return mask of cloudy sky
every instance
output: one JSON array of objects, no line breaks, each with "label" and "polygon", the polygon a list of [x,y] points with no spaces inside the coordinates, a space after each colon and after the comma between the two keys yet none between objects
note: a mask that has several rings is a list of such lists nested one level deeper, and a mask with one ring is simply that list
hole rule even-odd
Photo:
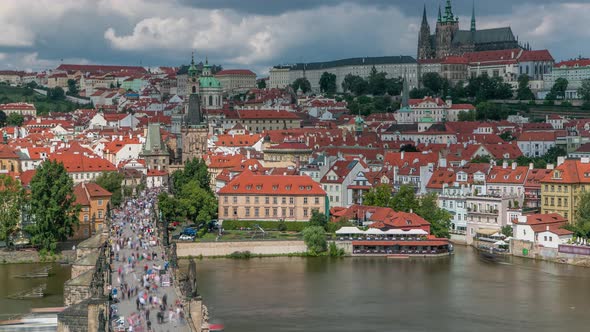
[{"label": "cloudy sky", "polygon": [[[418,32],[423,4],[426,3],[431,26],[433,27],[438,6],[443,0],[153,0],[0,0],[0,20],[3,30],[0,36],[0,68],[34,70],[53,68],[60,63],[89,63],[155,66],[162,65],[176,66],[187,62],[193,49],[200,60],[206,55],[212,63],[221,64],[226,68],[250,68],[260,74],[266,74],[270,65],[305,61],[309,62],[359,56],[402,55],[415,56]],[[521,41],[529,41],[534,48],[549,48],[556,60],[590,55],[590,30],[585,23],[590,15],[590,0],[475,0],[478,28],[483,28],[509,25]],[[473,0],[453,0],[454,13],[460,16],[461,28],[468,28]]]}]

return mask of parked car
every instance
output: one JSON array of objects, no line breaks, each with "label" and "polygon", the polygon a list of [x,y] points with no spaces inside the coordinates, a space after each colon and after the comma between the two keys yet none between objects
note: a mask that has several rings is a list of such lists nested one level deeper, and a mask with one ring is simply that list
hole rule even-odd
[{"label": "parked car", "polygon": [[179,237],[179,240],[186,241],[192,241],[194,240],[194,236],[186,235],[185,236],[184,234]]},{"label": "parked car", "polygon": [[196,236],[197,232],[198,231],[194,228],[189,227],[185,227],[182,232],[183,235],[194,236],[192,237]]}]

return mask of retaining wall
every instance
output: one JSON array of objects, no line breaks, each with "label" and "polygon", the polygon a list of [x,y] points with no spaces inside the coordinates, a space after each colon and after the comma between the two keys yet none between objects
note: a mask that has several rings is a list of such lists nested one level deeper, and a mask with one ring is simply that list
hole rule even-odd
[{"label": "retaining wall", "polygon": [[238,242],[205,242],[183,243],[177,243],[177,248],[176,252],[178,257],[199,256],[207,257],[216,256],[225,256],[237,252],[241,252],[248,251],[253,254],[273,255],[299,253],[306,252],[307,248],[303,241],[242,241]]},{"label": "retaining wall", "polygon": [[[564,253],[559,252],[557,248],[550,248],[534,245],[532,242],[512,239],[510,242],[510,247],[512,255],[522,257],[544,260],[549,261],[566,264],[588,267],[590,267],[590,256],[574,254]],[[527,249],[528,252],[525,256],[523,249]]]}]

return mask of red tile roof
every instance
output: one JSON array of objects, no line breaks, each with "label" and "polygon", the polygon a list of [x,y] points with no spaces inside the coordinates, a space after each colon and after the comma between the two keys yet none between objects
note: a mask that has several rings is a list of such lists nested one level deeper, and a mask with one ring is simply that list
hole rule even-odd
[{"label": "red tile roof", "polygon": [[225,69],[227,70],[223,70],[216,73],[215,76],[234,75],[241,75],[256,76],[256,74],[250,70],[246,69]]},{"label": "red tile roof", "polygon": [[543,49],[545,50],[523,50],[523,51],[520,57],[518,58],[519,62],[536,61],[554,61],[554,59],[550,53],[547,49]]},{"label": "red tile roof", "polygon": [[581,67],[590,66],[590,59],[577,59],[573,60],[563,61],[555,64],[554,67],[573,67],[577,66]]},{"label": "red tile roof", "polygon": [[280,119],[287,120],[291,119],[296,120],[302,119],[294,113],[284,110],[239,110],[237,111],[239,118],[244,119]]},{"label": "red tile roof", "polygon": [[[567,159],[564,163],[558,166],[550,173],[543,178],[542,183],[565,183],[569,184],[580,183],[590,183],[590,163],[582,163],[581,160],[577,160]],[[555,175],[559,172],[559,176]]]},{"label": "red tile roof", "polygon": [[49,157],[50,160],[55,160],[64,164],[64,166],[69,173],[96,172],[101,172],[116,171],[115,166],[106,160],[102,158],[98,157],[89,157],[81,154],[65,153],[61,154],[56,152]]},{"label": "red tile roof", "polygon": [[254,195],[272,195],[295,196],[318,196],[316,195],[326,196],[325,192],[318,183],[308,176],[288,175],[255,175],[250,172],[246,171],[235,178],[218,191],[219,195],[227,194],[234,195],[238,194],[245,195],[251,194]]},{"label": "red tile roof", "polygon": [[519,136],[517,140],[518,141],[544,141],[555,142],[556,140],[556,132],[554,131],[523,131]]},{"label": "red tile roof", "polygon": [[371,220],[377,220],[369,226],[370,228],[389,229],[405,229],[429,227],[430,223],[421,217],[414,213],[395,211],[389,208],[383,208],[375,211],[375,213],[371,216]]},{"label": "red tile roof", "polygon": [[78,71],[92,73],[94,74],[99,73],[120,72],[143,73],[147,73],[145,68],[137,66],[130,66],[108,65],[88,65],[66,64],[62,64],[55,69],[64,71],[73,72]]},{"label": "red tile roof", "polygon": [[377,246],[392,246],[396,245],[403,246],[441,246],[450,244],[448,239],[431,239],[433,240],[413,241],[352,241],[352,245]]},{"label": "red tile roof", "polygon": [[490,171],[487,178],[487,182],[494,184],[498,183],[511,184],[524,184],[529,170],[529,168],[525,166],[518,166],[514,169],[509,166],[506,169],[501,166],[494,166]]}]

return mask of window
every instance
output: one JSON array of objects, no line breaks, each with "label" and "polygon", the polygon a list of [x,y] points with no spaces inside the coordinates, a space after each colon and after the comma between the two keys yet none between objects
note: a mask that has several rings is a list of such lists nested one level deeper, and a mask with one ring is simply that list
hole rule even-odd
[{"label": "window", "polygon": [[223,212],[224,216],[228,216],[228,209],[229,211],[228,207],[224,207]]},{"label": "window", "polygon": [[290,208],[289,211],[289,216],[292,217],[294,216],[294,208]]},{"label": "window", "polygon": [[265,198],[265,204],[269,204],[270,203],[270,199],[267,195]]},{"label": "window", "polygon": [[307,204],[308,204],[308,198],[306,197],[304,197],[304,202],[302,203]]},{"label": "window", "polygon": [[103,218],[103,210],[99,210],[98,213],[98,218],[101,219]]},{"label": "window", "polygon": [[226,196],[224,196],[224,203],[228,203],[228,197]]},{"label": "window", "polygon": [[257,204],[259,204],[259,198],[257,195],[254,199],[254,203]]},{"label": "window", "polygon": [[255,207],[254,210],[254,216],[257,217],[259,216],[259,207]]},{"label": "window", "polygon": [[315,203],[316,205],[320,204],[320,201],[319,197],[315,197],[314,201],[315,199]]},{"label": "window", "polygon": [[233,209],[233,215],[236,216],[237,216],[238,212],[237,214],[237,209],[235,206]]},{"label": "window", "polygon": [[292,204],[294,204],[294,197],[290,197],[289,199],[289,203]]},{"label": "window", "polygon": [[278,197],[273,197],[273,204],[278,204]]},{"label": "window", "polygon": [[550,200],[551,202],[550,206],[551,204],[551,206],[555,206],[554,198],[552,196]]},{"label": "window", "polygon": [[308,210],[309,209],[305,208],[303,210],[304,217],[308,217]]},{"label": "window", "polygon": [[248,217],[250,216],[250,207],[246,207],[245,210],[245,216]]},{"label": "window", "polygon": [[286,197],[282,197],[282,204],[286,204]]},{"label": "window", "polygon": [[250,202],[250,196],[246,196],[246,203],[249,204]]},{"label": "window", "polygon": [[233,203],[236,204],[237,204],[237,196],[233,196]]},{"label": "window", "polygon": [[88,215],[84,215],[83,220],[86,222],[90,221],[89,220],[89,216]]},{"label": "window", "polygon": [[104,200],[100,199],[98,201],[98,206],[102,206],[103,205],[103,201]]},{"label": "window", "polygon": [[275,218],[278,214],[278,208],[274,207],[276,208],[273,208],[273,215]]},{"label": "window", "polygon": [[265,208],[265,215],[266,217],[270,216],[270,208]]}]

